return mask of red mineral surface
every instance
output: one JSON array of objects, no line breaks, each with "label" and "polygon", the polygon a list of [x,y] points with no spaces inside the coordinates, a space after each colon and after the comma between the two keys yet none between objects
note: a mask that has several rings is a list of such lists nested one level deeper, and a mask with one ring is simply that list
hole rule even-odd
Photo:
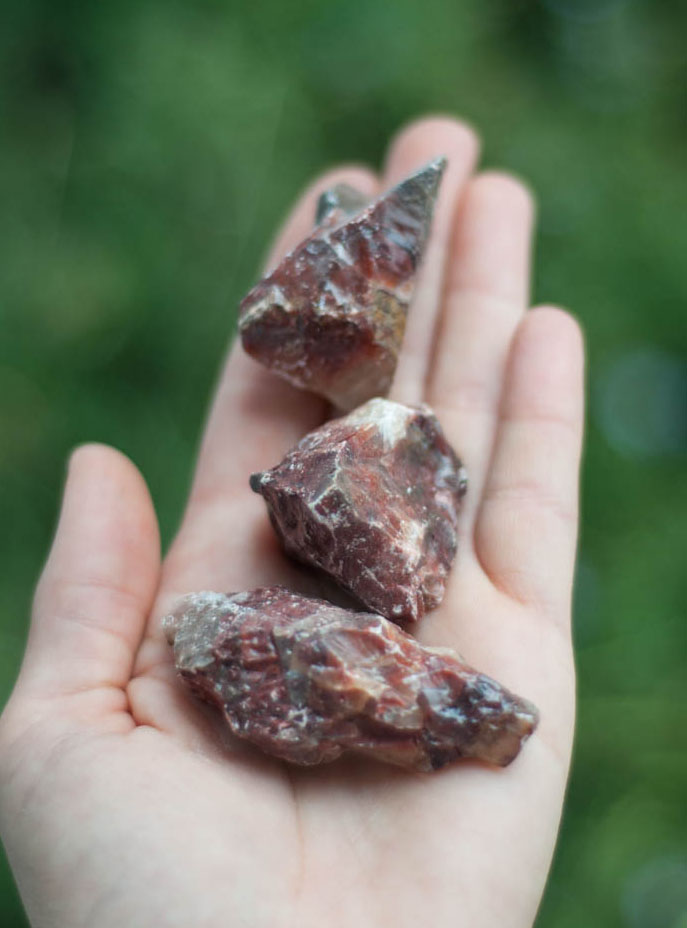
[{"label": "red mineral surface", "polygon": [[537,709],[493,680],[469,667],[448,649],[424,647],[392,623],[377,615],[341,609],[321,600],[307,598],[278,587],[231,594],[199,593],[186,597],[164,623],[179,673],[197,695],[221,709],[232,731],[273,756],[301,765],[331,761],[347,751],[367,755],[379,760],[420,771],[436,770],[459,758],[475,758],[501,766],[509,765],[537,724]]},{"label": "red mineral surface", "polygon": [[446,160],[437,159],[364,208],[364,197],[342,184],[321,198],[317,218],[321,225],[243,298],[238,325],[244,348],[253,357],[298,386],[322,395],[346,411],[374,396],[385,395],[391,384],[404,334],[408,308],[429,231],[434,204]]},{"label": "red mineral surface", "polygon": [[394,621],[416,621],[442,601],[448,574],[456,553],[458,509],[467,484],[465,472],[429,406],[411,407],[377,397],[343,418],[331,421],[302,439],[275,468],[251,476],[251,488],[264,496],[273,525],[288,555],[322,570],[369,608]]}]

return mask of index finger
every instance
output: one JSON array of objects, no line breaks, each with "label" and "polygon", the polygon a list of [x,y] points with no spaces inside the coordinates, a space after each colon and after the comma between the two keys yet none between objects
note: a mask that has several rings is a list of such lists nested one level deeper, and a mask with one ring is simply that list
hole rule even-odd
[{"label": "index finger", "polygon": [[[252,576],[250,533],[258,530],[256,515],[264,515],[264,507],[250,489],[248,479],[250,474],[274,463],[305,434],[323,422],[327,406],[320,398],[295,388],[247,356],[237,341],[232,348],[220,379],[202,440],[192,487],[181,526],[163,565],[161,588],[151,622],[150,634],[157,639],[160,612],[180,593],[203,588],[225,589],[228,583],[247,584]],[[345,167],[328,172],[308,187],[296,204],[277,237],[268,257],[267,266],[271,266],[304,238],[313,227],[317,200],[322,192],[338,183],[347,183],[372,196],[377,192],[377,179],[371,171],[360,167]]]},{"label": "index finger", "polygon": [[[249,494],[247,475],[279,459],[288,448],[324,420],[326,405],[321,399],[293,387],[246,355],[237,340],[233,346],[218,386],[202,441],[185,522],[193,522],[196,508],[215,504],[242,489]],[[377,192],[378,182],[372,171],[361,167],[347,167],[328,172],[308,187],[297,203],[278,235],[267,259],[267,268],[271,267],[308,235],[313,226],[317,201],[322,192],[339,183],[347,183],[372,196]]]}]

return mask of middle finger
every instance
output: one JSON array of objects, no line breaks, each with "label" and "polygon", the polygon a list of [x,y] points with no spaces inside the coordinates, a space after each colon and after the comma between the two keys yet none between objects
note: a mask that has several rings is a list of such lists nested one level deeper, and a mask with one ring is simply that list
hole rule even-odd
[{"label": "middle finger", "polygon": [[456,211],[468,178],[473,170],[479,152],[479,140],[472,129],[460,121],[446,117],[431,117],[415,121],[400,131],[390,145],[385,164],[382,187],[386,190],[437,157],[445,156],[448,163],[440,186],[430,235],[408,316],[404,340],[390,396],[396,401],[413,404],[423,401],[442,293],[449,241]]}]

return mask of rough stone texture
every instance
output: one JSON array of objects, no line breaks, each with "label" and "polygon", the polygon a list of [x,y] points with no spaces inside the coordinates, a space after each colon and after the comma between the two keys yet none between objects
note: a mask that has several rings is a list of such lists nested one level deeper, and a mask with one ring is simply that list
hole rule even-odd
[{"label": "rough stone texture", "polygon": [[442,601],[446,579],[456,553],[458,509],[467,484],[465,472],[429,406],[413,408],[378,397],[341,419],[331,421],[302,439],[276,468],[251,476],[251,487],[265,498],[271,521],[288,555],[323,570],[367,607],[395,621],[416,621]]},{"label": "rough stone texture", "polygon": [[189,595],[164,622],[168,638],[173,644],[177,670],[197,695],[221,709],[232,731],[274,756],[300,765],[332,761],[344,752],[353,752],[421,771],[436,770],[458,758],[469,757],[504,766],[512,761],[537,724],[537,708],[509,692],[494,680],[471,669],[448,649],[426,648],[381,616],[344,610],[321,600],[307,598],[278,587],[233,594],[203,593]]},{"label": "rough stone texture", "polygon": [[321,194],[318,201],[316,212],[316,223],[320,226],[332,227],[344,220],[361,212],[369,205],[370,199],[356,189],[346,183],[341,183]]},{"label": "rough stone texture", "polygon": [[337,187],[320,200],[318,215],[321,225],[268,275],[251,290],[240,305],[239,329],[246,352],[296,385],[322,395],[344,410],[351,409],[370,398],[388,393],[396,366],[417,271],[429,233],[434,204],[445,161],[439,158],[351,217],[350,212],[362,206],[364,199],[351,188]]}]

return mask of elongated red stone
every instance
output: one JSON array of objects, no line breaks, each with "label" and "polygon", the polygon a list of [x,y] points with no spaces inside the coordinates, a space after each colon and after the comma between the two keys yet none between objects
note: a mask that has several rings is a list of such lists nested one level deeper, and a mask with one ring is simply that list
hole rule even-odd
[{"label": "elongated red stone", "polygon": [[373,397],[386,394],[392,381],[404,333],[408,308],[430,228],[432,214],[445,161],[438,158],[363,209],[364,197],[341,185],[321,199],[317,215],[321,225],[246,295],[240,306],[239,329],[244,349],[253,357],[297,386],[322,395],[346,411]]},{"label": "elongated red stone", "polygon": [[380,398],[372,400],[346,416],[329,422],[300,441],[275,468],[252,476],[250,486],[264,497],[274,527],[288,555],[324,571],[368,608],[396,621],[416,621],[442,601],[449,571],[456,553],[458,509],[467,484],[466,474],[429,406],[411,407]]},{"label": "elongated red stone", "polygon": [[238,594],[199,593],[188,596],[164,622],[180,675],[198,696],[220,708],[232,731],[269,754],[300,765],[331,761],[347,751],[367,755],[379,760],[422,771],[436,770],[459,758],[477,758],[503,767],[512,761],[537,724],[537,709],[493,680],[469,667],[447,648],[426,648],[381,616],[341,609],[321,600],[310,599],[276,586]]}]

